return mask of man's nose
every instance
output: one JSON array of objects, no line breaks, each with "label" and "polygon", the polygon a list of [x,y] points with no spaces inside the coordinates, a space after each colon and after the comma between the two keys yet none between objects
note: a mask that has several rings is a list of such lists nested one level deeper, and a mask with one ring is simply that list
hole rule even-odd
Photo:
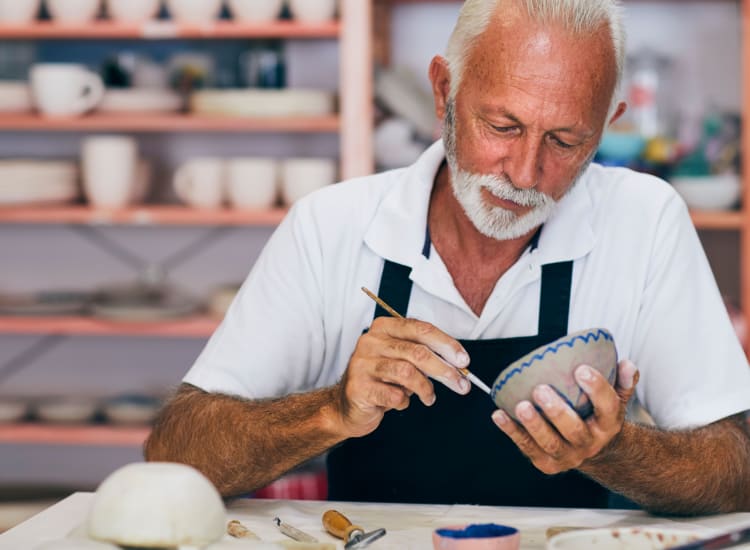
[{"label": "man's nose", "polygon": [[511,153],[504,163],[504,170],[507,175],[515,187],[525,189],[535,188],[539,181],[542,170],[542,144],[536,139],[531,136],[523,135],[514,144]]}]

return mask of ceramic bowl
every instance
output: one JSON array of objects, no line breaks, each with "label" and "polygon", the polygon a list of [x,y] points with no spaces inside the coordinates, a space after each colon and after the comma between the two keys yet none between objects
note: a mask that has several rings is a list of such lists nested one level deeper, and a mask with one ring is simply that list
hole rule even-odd
[{"label": "ceramic bowl", "polygon": [[0,400],[0,424],[5,423],[12,423],[23,419],[28,414],[29,408],[28,403],[20,398],[6,397],[2,397]]},{"label": "ceramic bowl", "polygon": [[130,395],[121,395],[108,400],[103,405],[102,410],[107,420],[115,424],[132,425],[148,425],[155,419],[161,406],[161,401],[157,398],[145,395],[135,394]]},{"label": "ceramic bowl", "polygon": [[676,177],[671,180],[672,185],[690,208],[704,210],[726,210],[736,206],[741,194],[741,186],[738,174],[726,174],[698,177]]},{"label": "ceramic bowl", "polygon": [[517,550],[520,545],[520,533],[516,528],[490,523],[488,524],[474,524],[462,526],[450,526],[436,529],[432,536],[434,550]]},{"label": "ceramic bowl", "polygon": [[562,533],[551,538],[546,545],[547,550],[579,550],[583,548],[595,548],[599,550],[658,550],[695,541],[700,538],[697,534],[688,531],[672,529],[651,527],[621,527],[617,528],[587,529]]},{"label": "ceramic bowl", "polygon": [[98,405],[97,401],[93,399],[84,397],[61,397],[59,398],[49,398],[38,403],[35,407],[35,414],[41,420],[46,422],[67,424],[82,423],[92,420],[97,411]]},{"label": "ceramic bowl", "polygon": [[587,396],[576,382],[573,374],[577,367],[586,364],[600,372],[613,385],[616,377],[617,354],[613,337],[610,332],[602,328],[593,328],[567,335],[532,351],[511,364],[502,371],[493,384],[491,396],[497,406],[505,411],[517,420],[515,413],[516,405],[523,400],[532,401],[532,389],[541,384],[547,384],[555,390],[584,418],[591,414],[592,406]]}]

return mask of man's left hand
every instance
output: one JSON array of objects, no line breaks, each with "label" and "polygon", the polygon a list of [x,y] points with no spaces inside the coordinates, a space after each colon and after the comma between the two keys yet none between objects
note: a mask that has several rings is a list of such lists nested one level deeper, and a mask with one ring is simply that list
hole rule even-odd
[{"label": "man's left hand", "polygon": [[[627,404],[635,389],[638,379],[637,369],[632,362],[626,360],[619,362],[616,387],[612,387],[605,377],[593,368],[583,365],[575,370],[576,381],[588,396],[595,412],[584,420],[549,386],[541,385],[535,388],[532,395],[534,403],[523,401],[516,406],[515,413],[520,422],[513,421],[502,409],[493,413],[492,419],[504,433],[509,436],[540,471],[551,475],[580,467],[587,460],[596,456],[612,441],[622,428],[624,421]],[[543,415],[537,411],[534,404],[542,410]]]}]

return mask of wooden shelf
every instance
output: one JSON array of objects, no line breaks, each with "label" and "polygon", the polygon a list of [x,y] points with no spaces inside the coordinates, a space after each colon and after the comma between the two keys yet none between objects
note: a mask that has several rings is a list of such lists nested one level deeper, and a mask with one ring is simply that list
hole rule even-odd
[{"label": "wooden shelf", "polygon": [[714,230],[739,230],[743,228],[744,224],[744,215],[742,211],[691,211],[691,216],[697,229]]},{"label": "wooden shelf", "polygon": [[147,226],[170,225],[203,226],[211,225],[222,226],[276,226],[282,221],[287,212],[286,208],[279,208],[264,210],[198,209],[175,205],[144,206],[115,210],[94,209],[83,205],[71,206],[25,207],[0,207],[0,223],[35,224],[76,224],[99,225],[128,225]]},{"label": "wooden shelf", "polygon": [[34,444],[53,445],[88,446],[139,447],[144,443],[150,432],[150,428],[145,426],[129,427],[102,426],[92,425],[59,425],[25,423],[21,424],[14,424],[0,425],[0,444]]},{"label": "wooden shelf", "polygon": [[0,316],[0,334],[15,334],[19,335],[48,334],[75,336],[130,336],[184,338],[208,338],[218,326],[219,320],[210,317],[196,316],[185,318],[143,322],[136,322],[114,321],[96,318],[85,317],[51,316],[47,317],[27,316]]},{"label": "wooden shelf", "polygon": [[130,113],[126,114],[95,114],[78,117],[44,117],[32,114],[0,114],[0,130],[39,131],[106,131],[113,130],[139,132],[155,132],[164,133],[185,131],[202,132],[287,132],[334,133],[339,131],[341,119],[336,115],[308,117],[278,118],[274,117],[262,118],[197,115]]},{"label": "wooden shelf", "polygon": [[335,38],[340,36],[341,28],[339,21],[316,23],[302,23],[286,20],[255,24],[230,21],[217,21],[200,25],[176,23],[172,21],[158,21],[142,24],[128,24],[105,20],[101,20],[92,23],[74,24],[62,24],[49,21],[41,21],[28,24],[0,24],[0,39],[181,39],[282,38],[292,39]]}]

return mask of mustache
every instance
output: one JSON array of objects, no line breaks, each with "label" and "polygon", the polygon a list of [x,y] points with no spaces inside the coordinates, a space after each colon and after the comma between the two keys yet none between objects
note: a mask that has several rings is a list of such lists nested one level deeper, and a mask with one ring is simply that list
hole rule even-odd
[{"label": "mustache", "polygon": [[508,177],[489,174],[484,174],[468,173],[464,172],[463,175],[468,181],[469,185],[485,188],[497,198],[510,201],[525,207],[535,208],[549,205],[555,202],[550,196],[533,189],[520,189],[514,186]]}]

